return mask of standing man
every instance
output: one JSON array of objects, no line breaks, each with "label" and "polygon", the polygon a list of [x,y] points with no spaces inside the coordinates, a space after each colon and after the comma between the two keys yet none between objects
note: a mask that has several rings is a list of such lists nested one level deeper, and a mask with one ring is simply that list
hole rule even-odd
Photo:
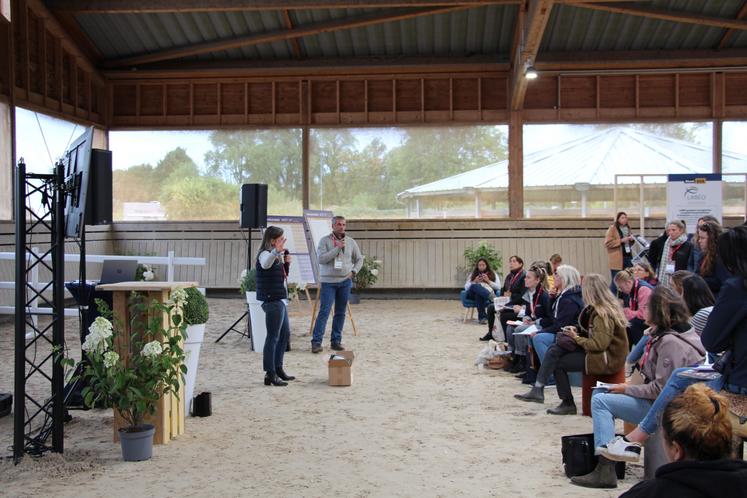
[{"label": "standing man", "polygon": [[331,349],[338,351],[345,349],[341,342],[346,310],[354,276],[361,268],[363,264],[363,257],[356,242],[345,234],[346,222],[345,218],[341,216],[334,216],[331,221],[332,225],[332,233],[320,240],[317,250],[317,255],[321,285],[320,308],[313,331],[312,344],[312,353],[322,353],[322,342],[327,321],[333,302],[335,306],[331,336]]}]

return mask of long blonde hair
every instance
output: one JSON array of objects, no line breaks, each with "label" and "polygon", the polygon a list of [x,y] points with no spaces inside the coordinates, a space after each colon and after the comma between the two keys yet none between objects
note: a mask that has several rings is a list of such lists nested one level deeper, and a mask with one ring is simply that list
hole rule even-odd
[{"label": "long blonde hair", "polygon": [[608,285],[600,274],[588,274],[584,279],[582,286],[582,296],[585,304],[593,307],[595,313],[607,322],[611,322],[617,328],[625,329],[628,323],[623,312],[621,305],[609,289]]}]

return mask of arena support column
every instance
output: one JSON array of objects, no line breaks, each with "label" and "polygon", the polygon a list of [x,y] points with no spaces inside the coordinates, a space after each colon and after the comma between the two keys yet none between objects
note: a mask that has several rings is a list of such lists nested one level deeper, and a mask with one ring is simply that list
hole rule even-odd
[{"label": "arena support column", "polygon": [[508,139],[509,151],[508,174],[508,192],[509,218],[522,218],[524,214],[523,148],[523,117],[521,111],[511,111],[510,114]]}]

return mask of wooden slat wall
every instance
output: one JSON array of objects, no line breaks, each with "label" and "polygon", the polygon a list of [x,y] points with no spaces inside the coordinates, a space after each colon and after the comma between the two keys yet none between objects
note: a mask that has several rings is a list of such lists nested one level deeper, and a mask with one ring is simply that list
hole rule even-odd
[{"label": "wooden slat wall", "polygon": [[[487,220],[439,220],[427,221],[405,220],[377,221],[349,220],[349,232],[356,240],[365,254],[375,256],[384,262],[376,288],[389,289],[421,289],[458,288],[464,283],[457,267],[464,264],[463,255],[464,249],[481,240],[486,240],[502,253],[506,264],[510,255],[519,254],[528,263],[536,259],[545,259],[557,251],[584,273],[596,272],[607,274],[606,253],[602,246],[602,239],[608,225],[608,220],[523,220],[519,221]],[[245,244],[236,222],[208,222],[160,223],[115,223],[112,227],[113,248],[119,253],[156,253],[162,256],[171,249],[179,256],[198,256],[208,259],[205,267],[182,267],[177,270],[176,280],[196,280],[207,288],[236,288],[238,277],[246,262]],[[649,237],[662,230],[663,220],[650,221]],[[259,235],[254,233],[252,255],[256,251]]]},{"label": "wooden slat wall", "polygon": [[[15,84],[15,104],[74,121],[105,126],[106,85],[104,80],[48,11],[38,1],[18,0],[12,2],[12,25],[14,40],[14,51],[12,58],[15,69],[15,82],[7,82],[4,77],[0,77],[0,89],[5,95],[9,95],[8,84]],[[9,70],[9,62],[3,65],[4,56],[0,56],[0,67]],[[0,51],[7,52],[7,47],[3,46]]]},{"label": "wooden slat wall", "polygon": [[[160,78],[155,75],[123,76],[112,81],[109,93],[112,128],[157,128],[162,127],[195,128],[237,126],[341,126],[485,123],[504,123],[508,121],[508,80],[506,71],[456,72],[444,74],[402,75],[355,75],[319,78],[291,77]],[[747,72],[721,73],[710,72],[679,74],[673,72],[665,74],[582,76],[544,75],[528,86],[523,119],[525,123],[584,122],[624,122],[644,120],[678,120],[737,119],[747,117],[747,101],[742,90],[747,83]]]}]

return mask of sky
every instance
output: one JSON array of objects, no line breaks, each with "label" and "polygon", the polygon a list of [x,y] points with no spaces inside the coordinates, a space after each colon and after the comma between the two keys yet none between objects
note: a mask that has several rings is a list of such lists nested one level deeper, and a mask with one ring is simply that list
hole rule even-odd
[{"label": "sky", "polygon": [[[200,168],[204,167],[204,154],[210,150],[209,131],[114,131],[109,134],[114,169],[125,169],[131,166],[146,163],[154,165],[170,151],[178,147],[183,147]],[[85,130],[82,126],[18,107],[16,115],[17,127],[17,155],[24,158],[30,171],[41,172],[51,171],[51,166],[64,152],[69,144]],[[563,143],[590,133],[589,126],[557,125],[526,125],[524,131],[524,152],[528,153]],[[747,155],[747,122],[726,122],[724,126],[724,150]],[[401,133],[392,128],[358,128],[352,130],[361,149],[378,136],[389,149],[400,143]],[[703,144],[711,143],[711,127],[705,127],[698,135],[698,141]],[[747,172],[746,165],[740,172]],[[505,134],[508,127],[502,126]]]}]

